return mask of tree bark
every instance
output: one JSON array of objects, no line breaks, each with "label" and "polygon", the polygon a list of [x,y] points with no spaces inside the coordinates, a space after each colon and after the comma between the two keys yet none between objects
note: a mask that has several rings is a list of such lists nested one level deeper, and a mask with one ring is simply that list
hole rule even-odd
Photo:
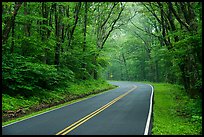
[{"label": "tree bark", "polygon": [[79,2],[75,7],[75,13],[74,18],[75,20],[74,25],[71,30],[70,33],[70,37],[68,45],[70,47],[73,36],[77,23],[78,22],[79,14],[81,6],[81,2]]},{"label": "tree bark", "polygon": [[[87,2],[84,2],[85,7],[84,12],[84,28],[83,32],[84,30],[84,34],[83,49],[83,53],[85,53],[86,49],[86,34],[87,20],[88,9]],[[83,74],[82,79],[85,80],[86,78],[85,74],[86,68],[85,57],[83,57],[82,67],[83,69]]]},{"label": "tree bark", "polygon": [[[29,38],[30,34],[30,26],[28,22],[27,20],[24,26],[24,31],[27,37],[28,36]],[[28,14],[28,7],[27,2],[24,2],[24,15],[27,16]]]},{"label": "tree bark", "polygon": [[14,43],[15,29],[15,19],[13,17],[12,22],[12,39],[11,48],[10,51],[12,55],[14,51]]},{"label": "tree bark", "polygon": [[56,3],[54,7],[55,9],[55,30],[56,42],[55,53],[55,57],[54,64],[57,66],[59,66],[60,61],[59,63],[60,55],[60,46],[59,33],[60,35],[59,30],[59,15],[57,9],[57,8],[58,7]]},{"label": "tree bark", "polygon": [[124,53],[122,53],[122,57],[125,68],[126,74],[126,80],[130,80],[129,73],[127,65],[127,63]]},{"label": "tree bark", "polygon": [[172,12],[179,23],[183,26],[189,31],[190,31],[189,27],[190,27],[187,23],[182,20],[181,19],[178,15],[173,7],[171,2],[169,2],[170,7]]},{"label": "tree bark", "polygon": [[6,22],[5,27],[3,31],[2,38],[2,44],[5,44],[8,38],[8,36],[10,32],[12,26],[12,22],[15,21],[15,16],[16,18],[17,13],[23,2],[15,2],[14,9],[13,13],[12,14],[11,18],[8,18]]},{"label": "tree bark", "polygon": [[103,47],[110,34],[113,30],[117,21],[118,21],[121,15],[123,10],[124,10],[124,4],[120,11],[116,19],[112,22],[111,27],[111,28],[106,35],[107,36],[102,37],[103,39],[102,40],[102,44],[100,45],[100,49],[103,49]]}]

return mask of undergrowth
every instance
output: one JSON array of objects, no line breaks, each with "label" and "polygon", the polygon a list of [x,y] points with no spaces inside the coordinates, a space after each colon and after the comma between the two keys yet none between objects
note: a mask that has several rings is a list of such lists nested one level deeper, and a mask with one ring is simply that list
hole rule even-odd
[{"label": "undergrowth", "polygon": [[154,99],[153,120],[153,125],[152,134],[155,135],[201,135],[202,133],[202,101],[200,97],[192,98],[184,91],[183,87],[176,85],[163,83],[157,84],[159,83],[151,83],[154,87]]},{"label": "undergrowth", "polygon": [[[73,83],[68,83],[67,87],[56,88],[55,90],[45,90],[39,91],[31,96],[27,97],[21,96],[22,95],[11,96],[7,94],[2,94],[2,113],[4,117],[9,111],[9,113],[17,111],[21,108],[24,112],[29,110],[32,108],[38,107],[39,105],[48,104],[56,104],[60,102],[64,102],[71,101],[71,100],[87,96],[88,95],[98,93],[109,89],[114,88],[114,86],[109,84],[105,81],[100,79],[101,80],[90,80],[80,81]],[[9,120],[13,119],[12,117],[7,120]]]}]

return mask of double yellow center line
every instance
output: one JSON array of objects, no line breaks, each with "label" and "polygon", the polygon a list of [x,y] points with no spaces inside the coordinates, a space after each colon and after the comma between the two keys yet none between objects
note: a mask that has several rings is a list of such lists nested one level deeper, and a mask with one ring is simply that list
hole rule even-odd
[{"label": "double yellow center line", "polygon": [[79,120],[72,124],[66,128],[57,133],[56,135],[64,135],[68,134],[68,133],[82,124],[96,115],[110,106],[125,96],[137,88],[137,86],[134,86],[132,89],[121,95],[105,105],[93,112]]}]

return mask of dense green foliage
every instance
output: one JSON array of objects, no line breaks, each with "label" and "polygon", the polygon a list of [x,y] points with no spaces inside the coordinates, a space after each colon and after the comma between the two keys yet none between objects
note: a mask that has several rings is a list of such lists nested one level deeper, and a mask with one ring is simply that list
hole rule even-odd
[{"label": "dense green foliage", "polygon": [[153,119],[154,125],[152,130],[152,134],[155,135],[201,135],[202,133],[202,106],[201,99],[199,98],[195,99],[191,99],[187,94],[182,86],[171,84],[159,83],[161,84],[155,83],[151,83],[154,87],[154,101],[153,114],[154,118]]},{"label": "dense green foliage", "polygon": [[2,65],[3,71],[3,87],[4,85],[3,93],[12,95],[16,95],[19,94],[28,97],[32,94],[35,94],[37,91],[42,90],[50,90],[56,88],[61,85],[61,86],[65,86],[64,80],[65,81],[70,81],[73,77],[73,72],[69,70],[63,69],[58,70],[52,65],[50,65],[34,62],[32,58],[26,58],[22,56],[16,54],[4,56]]},{"label": "dense green foliage", "polygon": [[40,104],[41,102],[46,103],[48,103],[53,102],[51,103],[60,102],[58,101],[69,99],[69,97],[71,97],[78,98],[80,94],[80,96],[84,96],[95,92],[99,92],[101,90],[107,89],[112,87],[105,81],[103,80],[86,80],[88,81],[83,81],[75,83],[70,83],[71,85],[66,87],[63,89],[59,89],[55,91],[38,91],[38,95],[32,96],[31,96],[28,98],[22,97],[24,96],[19,96],[13,97],[9,95],[5,94],[3,94],[2,101],[4,105],[2,106],[2,110],[5,111],[12,110],[16,110],[20,108],[28,109],[30,107]]},{"label": "dense green foliage", "polygon": [[2,2],[2,80],[3,114],[7,115],[9,111],[15,112],[19,109],[24,109],[26,110],[39,105],[43,105],[43,103],[52,104],[59,102],[63,103],[63,100],[69,100],[91,94],[112,87],[112,86],[100,79],[100,74],[103,68],[107,66],[108,62],[106,58],[103,54],[103,48],[106,41],[114,29],[120,24],[119,21],[125,6],[123,3],[119,2],[104,3],[84,2]]},{"label": "dense green foliage", "polygon": [[[45,91],[41,90],[37,92],[35,92],[35,95],[27,97],[22,96],[18,95],[14,97],[7,94],[3,94],[2,99],[3,107],[2,105],[3,117],[3,122],[9,120],[7,119],[11,120],[14,116],[14,118],[23,115],[28,114],[32,112],[38,111],[42,109],[63,103],[74,99],[78,99],[90,95],[99,93],[115,87],[116,86],[110,85],[105,81],[101,79],[98,80],[91,80],[79,81],[74,83],[70,83],[70,85],[65,87],[50,91]],[[21,114],[16,113],[20,110],[21,110]]]},{"label": "dense green foliage", "polygon": [[120,30],[115,31],[108,43],[107,50],[114,51],[110,53],[112,66],[109,66],[105,75],[108,79],[123,80],[144,80],[156,82],[165,82],[183,85],[187,93],[193,96],[201,93],[202,81],[202,33],[201,2],[143,2],[141,3],[135,3],[131,5],[135,11],[136,15],[130,20],[126,26],[122,26]]},{"label": "dense green foliage", "polygon": [[[81,80],[98,79],[102,68],[107,66],[107,60],[101,55],[104,44],[112,31],[118,25],[117,21],[118,21],[124,8],[123,4],[118,2],[110,3],[100,3],[74,2],[70,3],[56,2],[2,2],[2,51],[3,93],[12,96],[20,95],[26,97],[39,94],[36,92],[52,90],[69,85],[69,82],[76,82]],[[108,6],[112,9],[107,9]]]},{"label": "dense green foliage", "polygon": [[[84,96],[106,88],[110,86],[101,79],[142,81],[161,82],[176,84],[180,85],[185,88],[186,93],[180,92],[179,88],[175,87],[170,88],[167,92],[169,100],[157,94],[155,100],[159,102],[161,98],[166,100],[166,105],[171,104],[171,100],[176,100],[179,105],[173,105],[187,120],[196,123],[194,129],[200,133],[201,110],[200,107],[201,101],[202,77],[202,9],[201,2],[98,2],[2,2],[2,104],[3,114],[5,114],[10,110],[15,111],[20,108],[29,109],[30,107],[39,105],[45,103],[50,104],[62,101],[68,98]],[[155,134],[179,134],[179,132],[169,132],[161,131],[161,127],[157,125],[161,121],[156,121]],[[185,130],[182,134],[195,134]],[[171,112],[167,109],[164,117]],[[183,131],[185,127],[178,127]],[[171,89],[177,88],[176,92]],[[171,109],[173,114],[175,109]],[[174,126],[176,131],[178,126]]]}]

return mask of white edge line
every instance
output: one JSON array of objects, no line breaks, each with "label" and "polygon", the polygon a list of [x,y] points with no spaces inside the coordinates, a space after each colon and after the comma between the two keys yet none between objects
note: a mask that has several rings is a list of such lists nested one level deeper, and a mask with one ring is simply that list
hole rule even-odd
[{"label": "white edge line", "polygon": [[147,85],[151,86],[152,90],[150,102],[150,105],[149,112],[146,124],[144,135],[148,135],[150,122],[152,110],[152,103],[153,91],[154,89],[152,85],[148,84]]},{"label": "white edge line", "polygon": [[108,90],[101,93],[99,93],[94,96],[80,100],[67,105],[57,108],[44,112],[30,117],[28,118],[23,119],[9,124],[2,126],[2,128],[6,127],[7,126],[11,126],[9,125],[15,124],[22,121],[32,118],[37,116],[42,115],[46,113],[48,113],[52,111],[54,111],[58,109],[60,109],[67,106],[72,105],[79,102],[89,99],[102,94],[107,92],[113,90],[120,88],[120,86],[116,87],[118,88]]}]

